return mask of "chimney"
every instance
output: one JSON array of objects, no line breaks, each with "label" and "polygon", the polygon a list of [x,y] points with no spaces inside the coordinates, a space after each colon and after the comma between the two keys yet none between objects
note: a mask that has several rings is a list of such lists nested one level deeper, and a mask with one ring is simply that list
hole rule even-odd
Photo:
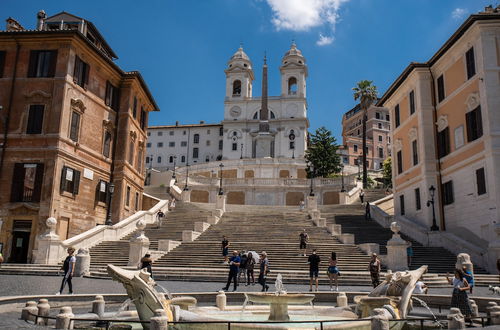
[{"label": "chimney", "polygon": [[23,26],[16,20],[11,17],[10,17],[6,19],[6,31],[20,31],[25,30]]},{"label": "chimney", "polygon": [[47,16],[44,10],[40,10],[37,14],[37,27],[36,29],[40,31],[41,30],[43,29],[44,21],[47,17]]},{"label": "chimney", "polygon": [[179,126],[179,121],[176,121],[175,126]]},{"label": "chimney", "polygon": [[204,120],[200,120],[200,124],[205,124],[205,121]]}]

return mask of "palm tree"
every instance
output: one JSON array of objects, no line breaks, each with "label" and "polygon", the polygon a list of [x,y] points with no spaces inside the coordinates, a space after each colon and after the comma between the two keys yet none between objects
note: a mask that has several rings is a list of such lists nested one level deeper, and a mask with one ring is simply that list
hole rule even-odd
[{"label": "palm tree", "polygon": [[360,100],[360,106],[362,110],[363,114],[362,125],[362,151],[363,173],[363,188],[366,189],[367,187],[367,172],[366,153],[367,149],[366,142],[366,132],[367,112],[368,108],[372,105],[373,101],[377,99],[377,87],[373,85],[373,81],[363,80],[358,82],[356,87],[352,88],[354,95],[354,100]]}]

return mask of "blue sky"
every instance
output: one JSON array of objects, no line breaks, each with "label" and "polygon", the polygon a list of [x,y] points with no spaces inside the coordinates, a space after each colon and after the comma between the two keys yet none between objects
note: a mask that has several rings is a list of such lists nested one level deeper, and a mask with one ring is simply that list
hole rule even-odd
[{"label": "blue sky", "polygon": [[150,125],[173,124],[177,119],[181,124],[196,123],[201,120],[212,123],[222,120],[225,89],[224,69],[228,60],[241,43],[253,62],[256,79],[254,83],[254,96],[260,96],[262,57],[266,51],[269,67],[269,95],[280,95],[279,70],[280,60],[294,39],[306,58],[309,69],[307,92],[311,130],[325,125],[340,141],[342,114],[354,106],[351,88],[361,79],[373,80],[381,95],[411,61],[427,61],[469,15],[482,10],[486,5],[498,3],[491,0],[232,0],[160,0],[138,1],[127,0],[103,1],[64,1],[54,0],[42,2],[37,0],[12,1],[0,0],[0,18],[14,17],[27,28],[35,28],[37,10],[44,9],[49,16],[64,10],[92,21],[118,55],[117,63],[125,70],[140,70],[162,111],[150,117]]}]

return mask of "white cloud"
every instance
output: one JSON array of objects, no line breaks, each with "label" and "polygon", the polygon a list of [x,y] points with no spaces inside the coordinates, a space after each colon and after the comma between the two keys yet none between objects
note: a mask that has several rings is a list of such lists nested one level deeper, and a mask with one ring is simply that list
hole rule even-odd
[{"label": "white cloud", "polygon": [[333,31],[339,18],[338,12],[341,5],[350,0],[266,0],[273,12],[272,24],[279,30],[307,31],[312,28],[327,24]]},{"label": "white cloud", "polygon": [[453,19],[458,20],[463,19],[466,14],[467,14],[467,10],[463,8],[455,8],[452,12],[451,14]]},{"label": "white cloud", "polygon": [[334,39],[333,37],[326,36],[320,33],[319,35],[319,39],[316,41],[316,45],[321,46],[329,45],[329,44],[333,43]]}]

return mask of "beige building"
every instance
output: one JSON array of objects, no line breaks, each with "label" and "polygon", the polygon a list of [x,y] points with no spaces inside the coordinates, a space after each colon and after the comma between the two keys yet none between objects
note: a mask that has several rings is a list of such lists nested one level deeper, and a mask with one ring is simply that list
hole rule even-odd
[{"label": "beige building", "polygon": [[[390,156],[390,122],[389,109],[372,105],[367,112],[367,167],[371,170],[380,170],[385,159]],[[358,166],[362,167],[362,121],[363,115],[359,104],[352,109],[346,112],[342,118],[342,134],[344,150],[342,157],[342,161],[346,165]]]},{"label": "beige building", "polygon": [[[404,225],[408,234],[424,233],[420,239],[426,243],[441,245],[455,252],[467,252],[471,254],[475,263],[489,267],[490,271],[494,271],[499,243],[495,230],[499,230],[500,210],[500,134],[500,79],[500,12],[488,6],[484,12],[471,15],[446,42],[429,61],[422,63],[411,63],[390,87],[377,104],[391,110],[393,170],[395,218]],[[441,232],[428,232],[433,225],[433,208],[435,212],[436,225]]]},{"label": "beige building", "polygon": [[49,17],[41,10],[36,29],[25,29],[14,19],[7,19],[7,29],[0,32],[0,150],[1,154],[0,171],[0,223],[1,229],[0,240],[2,252],[8,262],[25,262],[31,260],[37,248],[36,238],[46,230],[45,221],[49,216],[57,219],[57,233],[62,240],[79,234],[106,222],[110,187],[114,187],[110,220],[116,222],[133,214],[142,208],[146,130],[149,111],[157,111],[157,106],[139,72],[125,72],[113,62],[117,57],[93,24],[89,21],[65,12]]}]

